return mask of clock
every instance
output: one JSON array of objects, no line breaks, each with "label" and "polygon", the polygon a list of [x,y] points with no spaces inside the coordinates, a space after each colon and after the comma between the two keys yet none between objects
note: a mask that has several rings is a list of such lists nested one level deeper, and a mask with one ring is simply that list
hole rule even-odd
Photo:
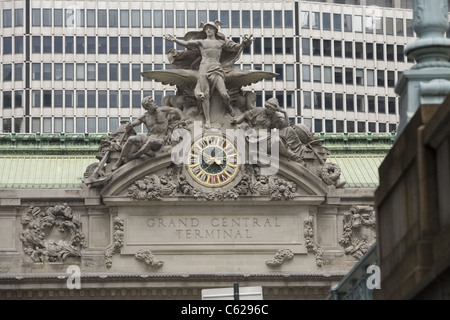
[{"label": "clock", "polygon": [[194,180],[202,185],[210,187],[216,187],[223,186],[231,182],[238,172],[238,157],[235,145],[227,140],[226,138],[220,135],[212,135],[202,137],[193,142],[189,151],[187,170]]}]

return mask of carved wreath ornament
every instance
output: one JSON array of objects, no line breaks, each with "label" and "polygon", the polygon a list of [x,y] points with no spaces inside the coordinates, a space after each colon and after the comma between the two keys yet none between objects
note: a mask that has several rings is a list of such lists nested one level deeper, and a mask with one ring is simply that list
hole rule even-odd
[{"label": "carved wreath ornament", "polygon": [[72,209],[66,204],[43,209],[35,206],[29,207],[22,215],[21,220],[24,230],[19,237],[23,244],[24,252],[29,255],[34,262],[45,262],[43,261],[55,262],[64,261],[68,256],[76,257],[80,257],[82,249],[86,247],[84,234],[81,231],[81,224],[79,216],[72,213]]}]

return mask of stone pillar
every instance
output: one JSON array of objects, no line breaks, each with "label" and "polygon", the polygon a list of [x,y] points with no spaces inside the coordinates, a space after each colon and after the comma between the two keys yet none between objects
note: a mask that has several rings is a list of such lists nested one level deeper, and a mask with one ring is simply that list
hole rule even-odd
[{"label": "stone pillar", "polygon": [[409,70],[405,71],[396,88],[396,93],[400,95],[400,122],[398,130],[399,136],[404,128],[415,113],[420,105],[429,104],[441,104],[450,92],[450,39],[446,39],[445,34],[449,27],[448,16],[448,4],[447,0],[414,0],[414,29],[419,39],[406,47],[405,52],[410,58],[415,60],[417,64]]}]

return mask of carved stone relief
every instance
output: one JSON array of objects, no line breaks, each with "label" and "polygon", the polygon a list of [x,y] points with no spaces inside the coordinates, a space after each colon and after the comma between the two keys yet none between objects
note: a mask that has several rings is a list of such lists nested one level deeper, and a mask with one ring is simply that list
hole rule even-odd
[{"label": "carved stone relief", "polygon": [[375,241],[376,237],[375,210],[370,206],[365,207],[363,206],[354,206],[348,212],[344,214],[344,220],[343,237],[339,243],[344,247],[346,255],[351,255],[359,260],[363,256]]},{"label": "carved stone relief", "polygon": [[141,261],[147,265],[149,266],[157,269],[162,267],[164,263],[163,261],[155,259],[154,255],[152,254],[150,250],[140,250],[135,254],[135,258],[140,261]]},{"label": "carved stone relief", "polygon": [[321,247],[315,242],[314,237],[314,224],[313,226],[314,216],[310,216],[304,219],[304,233],[306,245],[308,251],[314,253],[316,258],[316,262],[317,266],[321,267],[323,264],[323,257],[322,259],[323,253]]},{"label": "carved stone relief", "polygon": [[112,266],[112,256],[117,253],[120,253],[120,251],[124,244],[124,221],[122,218],[116,217],[115,216],[113,224],[114,224],[113,242],[112,246],[106,249],[105,257],[106,259],[106,267],[109,268]]},{"label": "carved stone relief", "polygon": [[45,262],[43,261],[56,262],[64,261],[68,257],[81,257],[81,250],[86,247],[85,236],[82,232],[80,217],[72,213],[72,209],[66,204],[51,207],[43,208],[34,206],[27,209],[21,216],[21,222],[24,228],[19,237],[23,244],[25,253],[30,256],[34,262]]},{"label": "carved stone relief", "polygon": [[266,261],[266,265],[270,267],[276,267],[281,266],[284,262],[284,261],[292,259],[294,257],[294,253],[291,250],[287,249],[281,249],[277,251],[278,252],[274,255],[274,259]]}]

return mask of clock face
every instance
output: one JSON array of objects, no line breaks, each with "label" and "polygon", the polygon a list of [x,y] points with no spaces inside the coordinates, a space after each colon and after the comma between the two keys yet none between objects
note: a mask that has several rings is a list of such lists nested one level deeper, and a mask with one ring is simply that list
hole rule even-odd
[{"label": "clock face", "polygon": [[188,170],[191,176],[198,182],[203,185],[210,186],[222,186],[232,181],[238,171],[238,158],[235,146],[223,137],[218,135],[201,137],[191,145],[188,162]]}]

